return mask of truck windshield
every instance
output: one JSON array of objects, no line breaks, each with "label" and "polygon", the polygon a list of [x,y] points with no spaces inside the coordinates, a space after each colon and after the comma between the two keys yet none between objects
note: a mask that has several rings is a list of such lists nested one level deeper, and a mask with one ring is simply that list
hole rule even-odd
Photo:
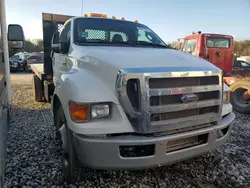
[{"label": "truck windshield", "polygon": [[94,45],[98,44],[116,46],[116,45],[133,46],[143,46],[152,47],[167,48],[167,46],[151,29],[144,25],[138,23],[126,21],[110,19],[94,18],[76,18],[75,22],[74,35],[74,42],[78,45]]},{"label": "truck windshield", "polygon": [[208,37],[207,40],[207,47],[210,48],[229,48],[230,46],[230,40],[226,38],[216,38]]}]

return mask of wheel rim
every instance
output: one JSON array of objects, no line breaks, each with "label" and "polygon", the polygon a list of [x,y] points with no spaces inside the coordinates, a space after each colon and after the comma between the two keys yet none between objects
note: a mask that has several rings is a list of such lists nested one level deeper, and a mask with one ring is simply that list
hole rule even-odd
[{"label": "wheel rim", "polygon": [[242,89],[238,89],[237,92],[237,100],[243,105],[249,105],[250,101],[250,99],[249,94],[247,89],[240,88]]}]

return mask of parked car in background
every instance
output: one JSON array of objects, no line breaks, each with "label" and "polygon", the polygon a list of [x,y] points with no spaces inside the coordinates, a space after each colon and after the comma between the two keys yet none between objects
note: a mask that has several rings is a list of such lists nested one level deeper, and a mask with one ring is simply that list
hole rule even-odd
[{"label": "parked car in background", "polygon": [[246,62],[250,64],[250,56],[240,56],[242,57],[237,57],[238,62],[239,61],[243,61]]},{"label": "parked car in background", "polygon": [[27,71],[27,57],[30,55],[26,53],[19,53],[17,54],[16,54],[11,57],[10,57],[9,61],[10,65],[10,68],[11,72],[17,72],[21,70],[25,71],[26,69]]},{"label": "parked car in background", "polygon": [[16,55],[13,56],[9,58],[10,71],[13,72],[17,72],[18,71],[20,67],[19,60],[18,56],[14,56]]},{"label": "parked car in background", "polygon": [[243,60],[236,58],[238,59],[234,61],[234,68],[243,68],[244,69],[245,68],[250,69],[250,62],[247,62]]},{"label": "parked car in background", "polygon": [[27,59],[27,70],[30,71],[31,69],[30,65],[33,64],[43,63],[43,54],[42,52],[38,52],[36,53],[32,53]]}]

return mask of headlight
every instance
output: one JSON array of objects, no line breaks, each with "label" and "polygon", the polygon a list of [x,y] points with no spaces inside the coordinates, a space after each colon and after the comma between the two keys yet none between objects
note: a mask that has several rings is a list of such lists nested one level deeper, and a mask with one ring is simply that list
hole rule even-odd
[{"label": "headlight", "polygon": [[226,92],[224,92],[223,95],[223,103],[230,103],[230,91]]},{"label": "headlight", "polygon": [[104,118],[109,117],[110,115],[110,109],[109,104],[95,104],[91,106],[91,116],[93,119]]}]

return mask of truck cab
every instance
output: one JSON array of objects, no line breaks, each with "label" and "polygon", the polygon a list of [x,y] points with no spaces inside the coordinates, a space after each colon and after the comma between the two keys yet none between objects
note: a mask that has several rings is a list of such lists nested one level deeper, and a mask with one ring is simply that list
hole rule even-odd
[{"label": "truck cab", "polygon": [[224,73],[231,73],[233,70],[234,55],[233,48],[234,48],[233,41],[233,37],[229,35],[215,34],[206,33],[202,33],[199,31],[198,33],[194,33],[191,35],[185,37],[184,39],[184,43],[181,49],[183,51],[207,60],[209,61],[218,67],[223,70]]},{"label": "truck cab", "polygon": [[[235,116],[232,111],[232,107],[228,100],[228,93],[229,89],[225,84],[223,87],[222,71],[214,65],[203,59],[178,51],[169,48],[157,34],[147,26],[136,21],[127,21],[123,19],[109,18],[105,15],[93,14],[89,16],[69,18],[62,26],[55,26],[53,37],[51,29],[45,30],[44,37],[51,34],[51,38],[46,38],[45,43],[52,41],[51,46],[45,46],[43,71],[36,65],[31,65],[34,72],[35,93],[45,100],[51,103],[57,137],[60,141],[62,153],[62,165],[66,180],[70,182],[75,181],[78,173],[79,162],[85,166],[98,169],[140,169],[156,167],[179,161],[205,153],[222,145],[229,137]],[[54,18],[61,24],[62,17],[55,15],[44,15],[44,29],[49,28],[49,19]],[[37,77],[43,79],[38,82]]]}]

